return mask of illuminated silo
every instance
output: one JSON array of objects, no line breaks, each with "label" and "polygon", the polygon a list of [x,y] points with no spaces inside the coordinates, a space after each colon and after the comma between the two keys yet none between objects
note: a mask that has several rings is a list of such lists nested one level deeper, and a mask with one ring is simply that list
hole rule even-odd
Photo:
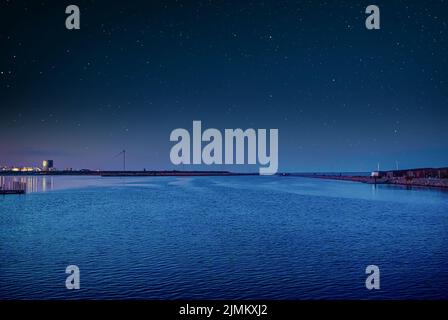
[{"label": "illuminated silo", "polygon": [[53,169],[53,160],[43,160],[42,167],[43,165],[43,171],[49,171]]}]

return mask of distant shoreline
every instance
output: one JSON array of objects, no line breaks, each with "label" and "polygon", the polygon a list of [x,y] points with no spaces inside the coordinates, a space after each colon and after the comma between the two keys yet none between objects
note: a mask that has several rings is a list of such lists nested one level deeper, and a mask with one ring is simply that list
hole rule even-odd
[{"label": "distant shoreline", "polygon": [[376,177],[368,176],[346,175],[328,174],[330,175],[322,174],[317,174],[309,173],[311,174],[297,173],[286,173],[281,175],[283,176],[312,178],[345,181],[359,182],[374,185],[379,184],[394,185],[412,187],[427,187],[444,189],[448,190],[448,178],[420,177]]},{"label": "distant shoreline", "polygon": [[[448,189],[448,178],[444,178],[415,176],[409,176],[410,173],[414,173],[423,170],[446,170],[445,167],[440,169],[411,169],[407,170],[382,172],[380,176],[369,176],[362,172],[346,173],[277,173],[276,176],[285,177],[299,177],[358,182],[369,184],[383,184],[404,186],[411,187],[427,187],[443,189]],[[0,171],[0,176],[88,176],[111,177],[139,177],[172,176],[182,176],[186,177],[191,176],[259,176],[259,173],[241,173],[226,171],[188,171],[166,170],[140,171],[98,171],[88,170],[66,171],[58,171],[53,171],[27,172],[5,171]],[[397,175],[397,173],[404,173],[406,174]]]},{"label": "distant shoreline", "polygon": [[161,176],[236,176],[259,175],[258,173],[238,173],[226,171],[180,171],[172,170],[150,171],[102,171],[80,170],[75,171],[49,171],[31,172],[1,171],[0,176],[90,176],[113,177],[118,177]]}]

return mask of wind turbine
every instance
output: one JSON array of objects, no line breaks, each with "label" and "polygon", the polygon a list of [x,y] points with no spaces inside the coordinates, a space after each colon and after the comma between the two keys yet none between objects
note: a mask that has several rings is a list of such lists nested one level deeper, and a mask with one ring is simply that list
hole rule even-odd
[{"label": "wind turbine", "polygon": [[114,157],[117,157],[121,155],[123,155],[123,171],[126,171],[126,150],[123,150]]}]

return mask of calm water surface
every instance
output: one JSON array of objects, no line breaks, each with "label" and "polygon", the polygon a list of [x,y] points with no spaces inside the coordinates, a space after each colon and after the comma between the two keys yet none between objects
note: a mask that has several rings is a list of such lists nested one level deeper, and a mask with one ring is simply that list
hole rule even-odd
[{"label": "calm water surface", "polygon": [[[448,193],[436,190],[378,186],[349,182],[287,177],[148,177],[126,178],[76,177],[27,177],[29,193],[23,196],[0,196],[0,299],[321,299],[448,299]],[[371,264],[379,265],[381,272],[381,289],[375,292],[365,289],[365,267]],[[65,267],[71,264],[78,265],[81,271],[81,290],[69,290],[65,288]]]}]

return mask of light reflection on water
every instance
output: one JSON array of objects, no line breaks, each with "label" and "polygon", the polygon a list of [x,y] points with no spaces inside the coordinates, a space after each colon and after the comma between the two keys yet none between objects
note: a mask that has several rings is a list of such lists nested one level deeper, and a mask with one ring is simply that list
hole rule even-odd
[{"label": "light reflection on water", "polygon": [[29,176],[0,176],[0,186],[3,185],[10,187],[15,182],[26,183],[26,193],[33,193],[54,191],[58,190],[75,189],[94,187],[121,186],[127,183],[133,184],[138,182],[145,178],[139,177],[135,178],[127,177],[106,177],[85,175],[75,176],[59,176],[31,175]]},{"label": "light reflection on water", "polygon": [[35,176],[0,176],[0,186],[7,185],[11,185],[15,182],[26,183],[26,192],[28,193],[39,192],[43,192],[53,190],[55,180],[53,176],[39,176],[41,177]]}]

